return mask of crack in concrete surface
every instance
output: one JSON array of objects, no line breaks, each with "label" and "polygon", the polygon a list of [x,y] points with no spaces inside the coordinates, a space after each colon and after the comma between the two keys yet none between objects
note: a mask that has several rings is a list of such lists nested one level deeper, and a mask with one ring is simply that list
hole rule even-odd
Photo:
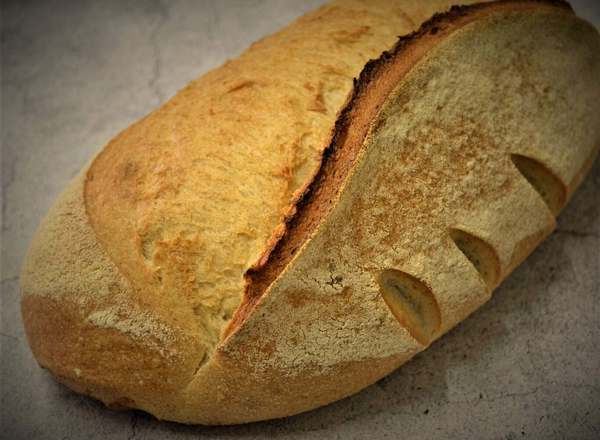
[{"label": "crack in concrete surface", "polygon": [[134,440],[137,434],[137,429],[138,419],[137,415],[134,411],[131,415],[130,420],[130,425],[131,431],[127,439],[130,440]]},{"label": "crack in concrete surface", "polygon": [[152,75],[148,83],[149,88],[153,91],[157,100],[157,104],[160,104],[166,99],[159,85],[159,81],[162,74],[162,57],[158,40],[159,32],[167,21],[169,17],[167,4],[160,0],[156,0],[156,9],[158,13],[158,18],[150,33],[149,40],[152,48],[153,60]]},{"label": "crack in concrete surface", "polygon": [[582,238],[587,238],[591,237],[596,238],[600,238],[600,234],[590,231],[581,231],[569,229],[561,228],[557,228],[554,232],[558,234],[561,234],[573,237]]},{"label": "crack in concrete surface", "polygon": [[550,385],[563,388],[578,389],[585,389],[600,392],[600,387],[592,384],[566,384],[555,382],[551,382],[537,386],[530,390],[520,392],[500,393],[494,396],[488,397],[483,397],[481,394],[479,398],[472,399],[456,400],[452,399],[448,400],[448,403],[453,404],[476,404],[480,402],[494,402],[516,397],[524,397],[537,394],[541,391],[547,391]]}]

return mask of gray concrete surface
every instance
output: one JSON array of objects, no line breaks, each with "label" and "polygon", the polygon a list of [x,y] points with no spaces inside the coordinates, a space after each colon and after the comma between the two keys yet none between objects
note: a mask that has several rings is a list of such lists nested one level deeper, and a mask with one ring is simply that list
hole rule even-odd
[{"label": "gray concrete surface", "polygon": [[[197,75],[239,53],[255,39],[273,31],[322,1],[271,0],[239,1],[56,1],[2,1],[2,99],[1,374],[0,439],[182,439],[186,438],[253,439],[270,437],[286,439],[472,438],[483,439],[600,438],[600,161],[560,218],[558,230],[497,290],[492,300],[469,319],[403,368],[357,395],[318,410],[287,419],[226,428],[190,427],[160,422],[141,412],[114,412],[57,384],[37,366],[26,344],[20,319],[18,283],[20,265],[34,229],[61,189],[78,170],[114,134],[147,113]],[[579,12],[600,26],[600,0],[573,2]]]}]

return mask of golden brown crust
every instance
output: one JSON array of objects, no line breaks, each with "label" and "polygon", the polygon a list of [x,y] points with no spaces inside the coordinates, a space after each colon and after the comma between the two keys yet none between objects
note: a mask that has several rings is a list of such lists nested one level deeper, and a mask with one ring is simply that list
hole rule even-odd
[{"label": "golden brown crust", "polygon": [[[96,396],[108,404],[129,402],[128,406],[135,407],[145,400],[152,401],[157,393],[166,394],[176,392],[184,386],[195,367],[193,360],[168,355],[167,352],[175,353],[179,348],[174,345],[156,340],[157,349],[153,350],[113,328],[101,328],[85,319],[85,312],[79,305],[40,296],[29,295],[23,298],[24,321],[28,323],[27,329],[32,348],[40,365],[51,369],[52,373],[83,393]],[[136,396],[139,403],[132,401],[124,396]],[[77,381],[78,377],[85,377],[85,384]],[[111,357],[102,356],[102,352],[111,352]]]},{"label": "golden brown crust", "polygon": [[182,387],[197,368],[202,359],[202,347],[198,339],[182,321],[174,326],[160,317],[169,311],[150,308],[137,299],[129,282],[118,271],[99,245],[87,220],[83,202],[84,169],[61,195],[40,226],[31,244],[21,275],[22,302],[21,307],[26,334],[31,348],[39,363],[72,388],[100,399],[108,405],[118,402],[133,407],[147,407],[150,411],[158,393]]},{"label": "golden brown crust", "polygon": [[399,13],[401,2],[347,0],[330,4],[302,18],[291,26],[254,44],[248,51],[190,84],[155,112],[127,129],[108,144],[89,167],[85,183],[85,202],[89,220],[102,246],[123,275],[143,294],[143,301],[152,308],[181,311],[178,321],[188,321],[205,346],[208,356],[219,341],[221,331],[239,303],[244,284],[243,273],[260,255],[296,191],[300,190],[316,168],[337,113],[352,85],[352,78],[358,75],[365,63],[394,41],[396,33],[409,31],[405,16]]},{"label": "golden brown crust", "polygon": [[[513,164],[511,153],[537,160],[572,194],[600,144],[597,76],[600,71],[598,34],[563,8],[563,2],[507,1],[487,7],[461,8],[433,22],[366,69],[338,123],[329,156],[290,225],[288,238],[300,230],[300,248],[258,295],[250,296],[231,332],[209,355],[221,324],[204,318],[207,309],[224,310],[232,308],[218,303],[229,295],[200,295],[192,269],[202,262],[203,273],[226,275],[221,259],[235,260],[240,293],[243,272],[266,255],[285,229],[270,230],[282,221],[293,188],[302,189],[317,165],[320,149],[307,169],[291,171],[285,151],[275,154],[279,144],[272,139],[264,153],[271,159],[233,163],[202,143],[194,126],[198,102],[213,102],[208,89],[224,87],[222,98],[236,116],[257,98],[255,87],[263,87],[259,72],[276,76],[278,61],[257,66],[253,56],[282,56],[288,46],[273,50],[283,39],[328,30],[333,41],[352,46],[328,51],[342,61],[358,47],[372,52],[395,32],[388,27],[374,34],[353,22],[357,7],[370,11],[373,22],[413,27],[446,2],[365,2],[350,0],[320,9],[282,33],[258,43],[245,56],[188,87],[162,109],[120,135],[70,187],[43,224],[29,254],[23,277],[23,313],[28,337],[37,359],[69,386],[112,405],[144,409],[158,417],[188,423],[224,424],[245,422],[295,414],[354,393],[401,365],[483,303],[498,280],[505,277],[553,228],[555,219],[543,200]],[[317,83],[285,92],[274,90],[271,100],[299,97],[301,110],[288,121],[314,121],[313,141],[324,147],[344,97],[327,106],[327,87],[335,84],[328,69],[313,72]],[[215,201],[249,222],[255,208],[237,195],[221,200],[208,194],[234,177],[248,181],[255,172],[255,187],[265,191],[251,201],[269,214],[257,223],[252,240],[238,236],[250,231],[208,210],[205,215],[221,228],[203,237],[197,235],[196,201],[207,211]],[[243,127],[249,127],[247,145],[279,125],[259,118],[273,106],[269,101],[251,119],[225,121],[212,140],[220,147]],[[392,276],[391,296],[411,288],[399,310],[390,310],[380,292],[386,270],[408,275]],[[224,247],[236,240],[253,248],[231,258],[210,246]],[[311,202],[316,209],[315,228],[302,230],[296,220],[310,214]],[[325,212],[312,196],[324,193],[332,208]],[[393,313],[415,313],[415,320],[397,320]],[[326,176],[339,168],[348,171],[330,182]],[[300,132],[281,132],[281,139],[294,139]],[[283,261],[274,250],[268,263]],[[206,154],[207,164],[189,159]],[[219,83],[219,75],[236,81]],[[481,258],[492,262],[477,268]],[[287,68],[281,75],[296,78]],[[555,62],[558,55],[570,63]]]}]

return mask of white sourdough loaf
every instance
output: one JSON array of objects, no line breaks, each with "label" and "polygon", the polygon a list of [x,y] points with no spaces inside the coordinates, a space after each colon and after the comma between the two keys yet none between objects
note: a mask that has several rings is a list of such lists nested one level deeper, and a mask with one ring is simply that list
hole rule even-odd
[{"label": "white sourdough loaf", "polygon": [[286,416],[322,405],[356,392],[397,368],[489,299],[492,291],[554,228],[555,218],[589,169],[600,145],[600,39],[595,29],[575,16],[567,4],[559,1],[510,0],[451,8],[453,1],[387,0],[337,0],[303,17],[275,35],[260,40],[239,57],[195,80],[160,108],[115,137],[67,188],[36,232],[22,274],[22,314],[30,345],[39,363],[66,385],[115,407],[140,408],[160,418],[188,423],[229,424]]}]

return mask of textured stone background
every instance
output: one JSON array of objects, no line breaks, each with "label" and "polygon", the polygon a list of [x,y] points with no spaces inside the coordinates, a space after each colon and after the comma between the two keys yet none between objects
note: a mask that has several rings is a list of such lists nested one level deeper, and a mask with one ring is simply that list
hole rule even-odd
[{"label": "textured stone background", "polygon": [[[196,76],[238,54],[254,40],[281,27],[301,13],[320,4],[322,0],[286,0],[54,1],[2,1],[2,193],[0,438],[15,439],[182,439],[186,438],[253,439],[269,437],[290,439],[439,438],[517,439],[526,438],[600,438],[600,161],[560,218],[558,230],[497,290],[492,300],[468,320],[401,369],[357,395],[318,410],[284,420],[221,428],[191,427],[159,422],[142,412],[114,412],[57,384],[37,366],[27,347],[20,319],[18,273],[27,246],[36,226],[61,189],[92,155],[120,130],[139,119]],[[578,12],[600,27],[600,0],[573,1]]]}]

